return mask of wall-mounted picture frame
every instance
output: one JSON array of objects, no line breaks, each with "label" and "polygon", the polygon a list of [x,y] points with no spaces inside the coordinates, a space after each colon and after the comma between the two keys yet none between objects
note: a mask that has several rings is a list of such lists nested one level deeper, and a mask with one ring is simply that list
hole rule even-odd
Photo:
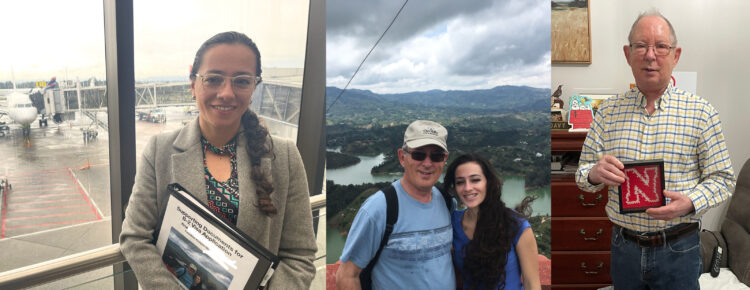
[{"label": "wall-mounted picture frame", "polygon": [[590,23],[590,13],[588,0],[551,0],[551,63],[556,64],[571,63],[590,64],[592,61],[591,44]]},{"label": "wall-mounted picture frame", "polygon": [[624,166],[623,172],[625,173],[626,179],[618,188],[620,200],[620,213],[625,213],[644,212],[649,208],[664,206],[666,203],[663,193],[665,184],[664,177],[664,163],[662,159],[650,160],[626,162],[622,162]]}]

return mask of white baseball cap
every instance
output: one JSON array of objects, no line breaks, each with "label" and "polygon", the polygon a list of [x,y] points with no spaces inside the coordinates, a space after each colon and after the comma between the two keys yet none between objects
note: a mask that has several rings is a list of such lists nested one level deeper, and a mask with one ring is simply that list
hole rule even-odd
[{"label": "white baseball cap", "polygon": [[409,148],[417,148],[428,145],[435,145],[440,147],[447,152],[448,152],[446,140],[447,138],[447,129],[438,123],[432,121],[422,120],[416,120],[407,127],[404,137],[404,144]]}]

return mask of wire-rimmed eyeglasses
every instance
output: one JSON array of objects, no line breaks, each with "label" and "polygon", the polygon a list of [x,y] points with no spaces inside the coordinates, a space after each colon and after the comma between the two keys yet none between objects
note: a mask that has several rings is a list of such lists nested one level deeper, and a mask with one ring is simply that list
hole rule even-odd
[{"label": "wire-rimmed eyeglasses", "polygon": [[199,77],[203,86],[208,89],[217,90],[223,87],[227,78],[231,79],[231,85],[235,93],[240,94],[252,93],[256,86],[262,79],[260,76],[247,75],[227,76],[219,74],[209,73],[204,75],[199,74],[195,74],[195,76]]},{"label": "wire-rimmed eyeglasses", "polygon": [[654,45],[649,45],[642,43],[632,43],[628,46],[630,46],[631,51],[638,55],[644,55],[648,52],[649,48],[653,47],[655,55],[660,56],[664,56],[668,55],[675,46],[671,46],[670,44],[664,43],[658,43]]}]

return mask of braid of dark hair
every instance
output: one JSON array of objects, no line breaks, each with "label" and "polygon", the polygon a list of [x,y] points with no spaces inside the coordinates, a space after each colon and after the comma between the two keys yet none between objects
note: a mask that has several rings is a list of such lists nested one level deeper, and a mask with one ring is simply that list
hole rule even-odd
[{"label": "braid of dark hair", "polygon": [[243,114],[241,119],[243,127],[245,128],[245,135],[247,142],[246,149],[251,161],[251,177],[256,186],[256,192],[258,200],[258,206],[260,210],[271,218],[277,214],[277,210],[272,201],[270,196],[274,190],[273,185],[270,181],[270,177],[263,173],[261,169],[261,158],[268,154],[273,154],[273,142],[267,129],[260,123],[259,119],[255,113],[248,109]]}]

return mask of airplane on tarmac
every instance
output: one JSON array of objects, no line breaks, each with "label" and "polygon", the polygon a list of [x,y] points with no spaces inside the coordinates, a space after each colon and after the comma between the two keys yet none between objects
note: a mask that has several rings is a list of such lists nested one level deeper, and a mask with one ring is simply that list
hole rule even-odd
[{"label": "airplane on tarmac", "polygon": [[[15,123],[21,125],[24,138],[28,138],[30,134],[30,124],[36,120],[39,112],[32,102],[29,94],[22,93],[17,91],[14,91],[7,95],[6,96],[6,102],[7,106],[4,110],[0,108],[0,114],[6,114]],[[40,126],[47,125],[47,120],[45,119],[40,122]],[[33,88],[30,93],[38,91],[38,88]]]}]

